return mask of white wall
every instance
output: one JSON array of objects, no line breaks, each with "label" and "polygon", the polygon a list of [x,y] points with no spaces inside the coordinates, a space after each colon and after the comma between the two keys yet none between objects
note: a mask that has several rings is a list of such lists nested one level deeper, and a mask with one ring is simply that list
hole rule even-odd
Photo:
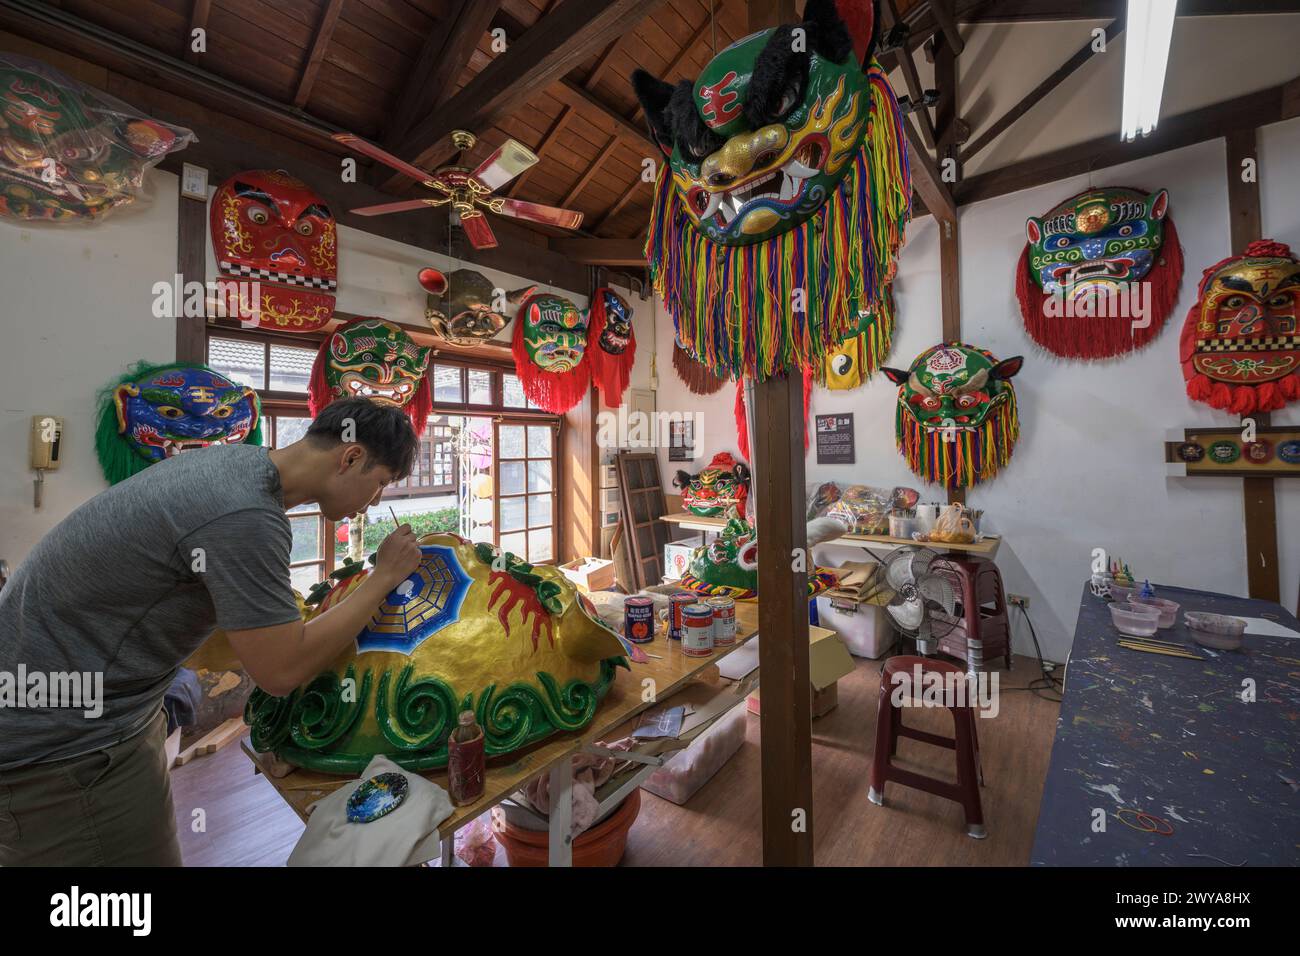
[{"label": "white wall", "polygon": [[[969,506],[984,509],[987,528],[1005,535],[997,558],[1007,592],[1029,596],[1030,611],[1047,659],[1061,661],[1069,652],[1080,598],[1094,547],[1123,557],[1137,575],[1161,583],[1243,594],[1247,593],[1241,479],[1167,479],[1163,459],[1164,432],[1171,428],[1236,424],[1236,418],[1187,399],[1177,354],[1179,332],[1203,269],[1230,253],[1224,142],[1218,140],[962,208],[961,220],[962,338],[1003,358],[1023,353],[1027,361],[1016,380],[1022,433],[1009,466],[991,482],[968,491]],[[1014,267],[1025,242],[1024,222],[1091,184],[1167,188],[1184,252],[1185,270],[1179,300],[1159,337],[1139,353],[1102,363],[1063,362],[1039,350],[1025,334],[1014,294]],[[850,393],[815,389],[809,415],[854,412],[857,465],[817,465],[814,448],[805,460],[808,488],[826,480],[917,487],[925,500],[942,500],[943,490],[912,475],[894,446],[895,388],[882,375]],[[902,367],[941,338],[938,237],[934,220],[912,223],[899,263],[898,326],[888,365]],[[1300,246],[1300,119],[1262,130],[1260,164],[1265,235]],[[735,450],[731,388],[705,400],[690,395],[665,362],[660,371],[659,408],[704,412],[703,461],[717,450]],[[1300,570],[1300,485],[1278,480],[1277,491],[1283,603],[1294,607]],[[661,307],[657,317],[660,355],[670,355],[672,322]],[[818,559],[833,565],[856,556],[852,549],[828,546],[818,550]],[[1014,611],[1016,652],[1033,653],[1028,630]],[[1273,417],[1275,424],[1300,423],[1300,408],[1293,406]],[[660,450],[665,486],[676,468]]]},{"label": "white wall", "polygon": [[[177,257],[177,191],[175,175],[155,170],[148,174],[146,200],[120,209],[99,224],[22,224],[0,219],[0,397],[0,556],[14,568],[46,531],[84,501],[106,488],[94,451],[95,393],[135,360],[166,362],[175,355],[175,321],[152,317],[153,284],[175,274]],[[61,469],[46,476],[43,507],[35,511],[28,448],[31,416],[39,414],[65,418]]]}]

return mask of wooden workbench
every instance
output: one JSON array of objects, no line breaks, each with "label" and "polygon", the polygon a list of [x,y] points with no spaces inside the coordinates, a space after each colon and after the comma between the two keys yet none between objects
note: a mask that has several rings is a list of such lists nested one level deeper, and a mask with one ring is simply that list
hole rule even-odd
[{"label": "wooden workbench", "polygon": [[[990,536],[971,544],[923,542],[883,535],[871,535],[848,533],[823,543],[829,544],[858,546],[873,550],[891,550],[902,546],[927,547],[935,551],[969,554],[990,559],[995,557],[1001,542],[1000,536]],[[727,522],[724,517],[703,517],[687,513],[675,513],[662,516],[660,520],[683,529],[712,532],[720,532]]]},{"label": "wooden workbench", "polygon": [[[484,796],[474,803],[458,808],[437,827],[444,844],[443,863],[450,863],[450,849],[457,830],[546,772],[552,772],[551,793],[555,811],[551,814],[552,832],[567,833],[572,806],[558,796],[570,793],[572,774],[571,758],[587,746],[611,737],[626,721],[661,702],[691,681],[706,679],[714,665],[757,634],[757,605],[752,602],[737,602],[737,643],[702,659],[683,655],[680,641],[671,641],[660,631],[651,643],[639,645],[651,658],[645,663],[631,663],[631,673],[620,668],[615,680],[596,711],[593,721],[582,731],[556,734],[519,756],[488,762]],[[277,779],[271,755],[254,752],[246,738],[240,745],[298,816],[306,822],[310,805],[335,790],[358,779],[297,768]],[[568,865],[572,854],[569,840],[551,840],[551,865]],[[443,769],[422,774],[427,779],[448,790],[447,772]]]}]

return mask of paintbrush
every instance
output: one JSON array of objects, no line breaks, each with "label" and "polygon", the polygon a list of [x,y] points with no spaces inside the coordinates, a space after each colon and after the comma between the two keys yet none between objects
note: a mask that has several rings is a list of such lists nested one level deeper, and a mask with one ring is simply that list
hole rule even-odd
[{"label": "paintbrush", "polygon": [[1122,634],[1118,639],[1124,641],[1138,642],[1142,643],[1179,649],[1188,650],[1187,646],[1180,643],[1160,640],[1147,637]]},{"label": "paintbrush", "polygon": [[389,509],[395,525],[395,529],[400,527],[400,523],[398,519],[392,506],[390,504]]},{"label": "paintbrush", "polygon": [[1137,651],[1195,660],[1206,660],[1203,656],[1182,652],[1160,647],[1133,643],[1128,643],[1121,641],[1118,645],[1124,648]]}]

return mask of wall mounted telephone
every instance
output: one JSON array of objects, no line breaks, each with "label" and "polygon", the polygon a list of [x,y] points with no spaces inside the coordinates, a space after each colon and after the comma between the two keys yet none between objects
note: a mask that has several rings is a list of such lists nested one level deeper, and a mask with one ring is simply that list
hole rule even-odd
[{"label": "wall mounted telephone", "polygon": [[45,472],[59,469],[61,457],[64,422],[61,417],[49,415],[35,415],[32,419],[30,450],[31,466],[38,473],[34,482],[34,506],[37,510],[41,507]]}]

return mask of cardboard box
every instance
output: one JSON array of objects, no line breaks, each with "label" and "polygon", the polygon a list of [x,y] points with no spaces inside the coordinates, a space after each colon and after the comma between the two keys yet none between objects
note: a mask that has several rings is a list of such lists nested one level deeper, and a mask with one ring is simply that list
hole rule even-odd
[{"label": "cardboard box", "polygon": [[664,578],[678,581],[689,568],[691,558],[697,546],[692,544],[682,544],[669,542],[664,546]]},{"label": "cardboard box", "polygon": [[615,582],[614,562],[612,560],[590,557],[586,557],[559,566],[562,573],[583,593],[609,589]]},{"label": "cardboard box", "polygon": [[[834,631],[819,626],[809,626],[810,701],[813,718],[820,717],[834,708],[838,702],[837,681],[854,670],[854,663],[847,648]],[[755,690],[748,698],[747,705],[749,713],[760,714],[760,690]],[[757,645],[761,639],[761,635],[749,644]]]}]

